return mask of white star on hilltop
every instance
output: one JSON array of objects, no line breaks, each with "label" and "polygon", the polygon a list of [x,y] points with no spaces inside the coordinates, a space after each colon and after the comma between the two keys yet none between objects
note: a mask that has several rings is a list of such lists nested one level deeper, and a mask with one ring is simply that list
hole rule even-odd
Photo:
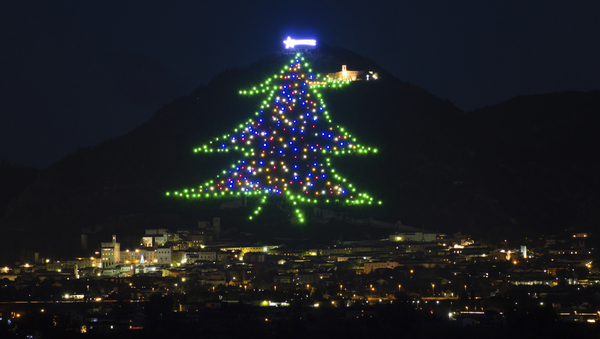
[{"label": "white star on hilltop", "polygon": [[316,46],[316,40],[312,39],[291,39],[291,37],[288,37],[287,39],[282,42],[286,45],[286,49],[290,48],[294,48],[297,45],[299,45]]}]

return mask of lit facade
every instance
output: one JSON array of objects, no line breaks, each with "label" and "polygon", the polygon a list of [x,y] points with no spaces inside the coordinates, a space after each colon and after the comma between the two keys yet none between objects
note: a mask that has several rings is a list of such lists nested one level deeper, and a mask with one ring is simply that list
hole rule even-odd
[{"label": "lit facade", "polygon": [[169,248],[158,248],[156,251],[158,264],[163,265],[169,265],[171,264],[172,256],[172,250],[169,246]]},{"label": "lit facade", "polygon": [[112,242],[105,242],[101,243],[102,248],[101,249],[101,259],[103,267],[108,267],[114,265],[120,261],[120,243],[116,242],[116,235],[113,235]]}]

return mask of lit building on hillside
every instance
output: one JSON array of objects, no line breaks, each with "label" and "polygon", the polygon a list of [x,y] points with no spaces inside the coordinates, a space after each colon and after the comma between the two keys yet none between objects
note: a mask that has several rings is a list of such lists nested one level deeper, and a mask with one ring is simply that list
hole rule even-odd
[{"label": "lit building on hillside", "polygon": [[362,71],[347,70],[347,65],[342,65],[342,70],[338,72],[333,73],[329,73],[327,76],[330,80],[345,81],[373,80],[378,79],[378,74],[371,71],[368,72]]},{"label": "lit building on hillside", "polygon": [[103,267],[108,267],[114,265],[120,261],[120,243],[116,242],[116,235],[112,235],[112,242],[102,242],[101,245],[102,249],[101,250],[101,259]]},{"label": "lit building on hillside", "polygon": [[399,266],[399,262],[388,261],[384,261],[386,262],[365,262],[364,264],[364,268],[363,270],[365,274],[368,274],[378,269],[394,269],[394,268]]},{"label": "lit building on hillside", "polygon": [[120,251],[120,263],[152,263],[157,262],[157,249],[142,249],[128,250],[128,249],[124,251]]},{"label": "lit building on hillside", "polygon": [[157,256],[158,264],[163,265],[169,265],[171,264],[172,250],[170,247],[166,247],[162,248],[158,248],[157,251]]},{"label": "lit building on hillside", "polygon": [[437,238],[437,234],[429,232],[398,232],[389,236],[389,241],[396,242],[435,242]]}]

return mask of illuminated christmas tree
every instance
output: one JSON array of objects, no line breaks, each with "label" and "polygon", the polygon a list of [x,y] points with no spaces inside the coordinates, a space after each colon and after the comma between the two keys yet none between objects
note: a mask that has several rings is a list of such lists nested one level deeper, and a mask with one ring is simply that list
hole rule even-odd
[{"label": "illuminated christmas tree", "polygon": [[[207,144],[193,150],[197,153],[236,152],[241,154],[240,159],[216,178],[197,187],[174,192],[167,192],[168,196],[176,196],[191,199],[209,199],[247,195],[263,195],[261,202],[265,203],[270,195],[283,196],[292,205],[297,221],[304,222],[304,215],[299,205],[327,204],[337,202],[347,204],[374,204],[373,198],[364,192],[360,192],[331,166],[331,157],[340,155],[376,153],[376,149],[360,145],[345,129],[332,123],[322,99],[320,89],[330,87],[340,87],[350,82],[333,80],[313,74],[309,64],[301,53],[297,53],[282,70],[258,86],[238,92],[242,95],[261,95],[265,97],[254,117],[238,125],[231,134],[215,138]],[[260,213],[260,205],[249,218]]]}]

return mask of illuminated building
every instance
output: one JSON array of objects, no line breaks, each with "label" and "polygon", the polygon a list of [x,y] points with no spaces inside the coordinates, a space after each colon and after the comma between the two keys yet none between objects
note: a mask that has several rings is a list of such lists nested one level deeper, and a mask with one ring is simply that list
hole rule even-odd
[{"label": "illuminated building", "polygon": [[170,265],[171,263],[172,253],[172,249],[169,247],[162,247],[157,249],[157,256],[158,264],[163,265]]},{"label": "illuminated building", "polygon": [[398,232],[389,236],[389,240],[393,242],[435,242],[437,238],[437,234],[430,232]]},{"label": "illuminated building", "polygon": [[101,256],[102,266],[105,267],[112,266],[120,261],[120,243],[116,242],[116,235],[112,235],[112,242],[102,242],[101,245],[102,246],[101,251]]},{"label": "illuminated building", "polygon": [[365,274],[368,274],[378,269],[393,269],[398,266],[399,266],[399,262],[393,262],[387,261],[385,262],[365,262],[364,265],[364,269],[363,269]]},{"label": "illuminated building", "polygon": [[327,77],[331,82],[331,80],[340,81],[351,81],[370,80],[374,80],[378,79],[378,74],[371,71],[367,72],[363,71],[347,70],[347,65],[342,65],[342,70],[338,72],[328,74]]}]

